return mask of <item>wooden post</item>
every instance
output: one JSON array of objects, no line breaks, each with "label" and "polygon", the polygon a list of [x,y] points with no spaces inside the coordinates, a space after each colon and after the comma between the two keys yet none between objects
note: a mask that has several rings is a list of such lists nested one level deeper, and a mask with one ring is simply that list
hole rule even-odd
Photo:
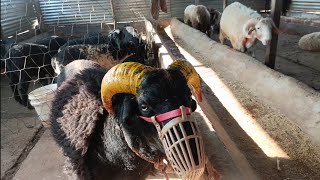
[{"label": "wooden post", "polygon": [[46,31],[47,31],[48,27],[44,25],[46,24],[43,23],[43,16],[42,16],[43,14],[41,10],[39,0],[34,0],[32,1],[36,12],[37,20],[38,18],[39,27],[41,32]]},{"label": "wooden post", "polygon": [[199,0],[195,0],[195,5],[198,5],[199,4]]},{"label": "wooden post", "polygon": [[223,11],[226,7],[228,2],[226,1],[228,0],[223,0]]},{"label": "wooden post", "polygon": [[114,31],[116,28],[116,22],[117,24],[116,19],[114,8],[114,1],[112,0],[110,0],[111,7],[112,13],[113,22],[114,26]]},{"label": "wooden post", "polygon": [[[275,61],[277,52],[277,48],[278,34],[272,31],[272,37],[271,41],[270,46],[267,47],[266,51],[265,64],[269,67],[273,69],[274,69],[275,65]],[[282,7],[282,0],[272,0],[271,5],[271,12],[270,14],[276,26],[279,27],[280,23],[280,18]]]}]

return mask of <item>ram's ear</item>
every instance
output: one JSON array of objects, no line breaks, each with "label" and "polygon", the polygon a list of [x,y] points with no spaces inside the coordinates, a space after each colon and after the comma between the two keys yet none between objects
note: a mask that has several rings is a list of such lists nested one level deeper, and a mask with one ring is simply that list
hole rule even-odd
[{"label": "ram's ear", "polygon": [[117,118],[118,121],[119,119],[119,123],[126,123],[127,120],[131,117],[137,114],[138,110],[139,112],[138,104],[134,95],[126,94],[115,94],[112,99],[112,103],[114,108],[114,112]]},{"label": "ram's ear", "polygon": [[255,26],[258,22],[256,19],[253,18],[249,20],[244,24],[243,28],[243,32],[244,36],[248,38],[252,38],[254,36]]},{"label": "ram's ear", "polygon": [[267,23],[269,27],[273,29],[273,33],[274,32],[278,34],[283,32],[275,25],[275,24],[272,18],[268,17],[264,18],[261,20],[266,23],[266,25]]}]

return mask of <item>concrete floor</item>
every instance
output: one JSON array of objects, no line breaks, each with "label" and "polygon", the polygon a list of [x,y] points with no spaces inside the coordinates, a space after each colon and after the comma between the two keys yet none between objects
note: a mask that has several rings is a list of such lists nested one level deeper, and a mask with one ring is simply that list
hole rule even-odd
[{"label": "concrete floor", "polygon": [[[12,172],[9,170],[15,168],[17,162],[23,153],[32,145],[32,141],[37,133],[41,127],[41,123],[38,121],[36,112],[28,109],[15,102],[12,98],[12,93],[8,85],[8,79],[5,77],[1,77],[1,180],[7,171],[8,175]],[[32,90],[33,86],[29,89]]]},{"label": "concrete floor", "polygon": [[65,160],[59,148],[55,142],[54,142],[53,138],[49,129],[47,129],[43,134],[40,139],[24,161],[22,163],[19,170],[13,178],[15,180],[67,180],[66,174],[62,173],[63,169],[64,161]]}]

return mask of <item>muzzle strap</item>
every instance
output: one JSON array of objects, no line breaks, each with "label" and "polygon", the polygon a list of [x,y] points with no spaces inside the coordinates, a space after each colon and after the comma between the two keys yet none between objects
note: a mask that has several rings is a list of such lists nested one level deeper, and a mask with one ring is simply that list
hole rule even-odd
[{"label": "muzzle strap", "polygon": [[[166,120],[180,116],[182,116],[182,111],[179,107],[179,109],[176,109],[159,115],[155,116],[155,118],[157,122],[161,122]],[[139,116],[139,117],[148,122],[152,123],[152,122],[151,118],[142,116]],[[192,113],[192,112],[191,108],[187,107],[185,108],[186,110],[186,114],[188,114],[188,115]]]}]

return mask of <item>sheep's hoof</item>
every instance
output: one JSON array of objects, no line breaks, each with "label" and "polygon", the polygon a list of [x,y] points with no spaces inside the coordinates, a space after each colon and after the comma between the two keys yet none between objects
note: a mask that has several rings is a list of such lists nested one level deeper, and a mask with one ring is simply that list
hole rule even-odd
[{"label": "sheep's hoof", "polygon": [[231,47],[230,47],[227,49],[235,52],[239,52],[237,50]]}]

